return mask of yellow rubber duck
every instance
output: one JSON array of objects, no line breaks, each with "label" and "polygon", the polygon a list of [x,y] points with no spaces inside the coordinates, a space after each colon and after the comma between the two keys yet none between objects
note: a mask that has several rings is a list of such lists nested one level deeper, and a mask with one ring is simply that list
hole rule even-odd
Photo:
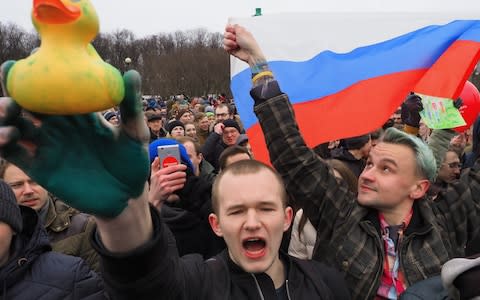
[{"label": "yellow rubber duck", "polygon": [[32,21],[41,38],[41,44],[37,51],[26,58],[16,62],[9,71],[7,77],[7,89],[9,94],[19,105],[28,110],[39,113],[63,115],[78,114],[100,111],[114,106],[121,102],[125,94],[123,81],[120,71],[109,64],[104,62],[90,43],[98,33],[99,27],[98,17],[93,6],[89,0],[33,0]]}]

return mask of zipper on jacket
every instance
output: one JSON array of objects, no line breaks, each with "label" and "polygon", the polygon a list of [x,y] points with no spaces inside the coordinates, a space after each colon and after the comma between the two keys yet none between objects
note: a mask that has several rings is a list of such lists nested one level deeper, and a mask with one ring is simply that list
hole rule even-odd
[{"label": "zipper on jacket", "polygon": [[285,284],[286,285],[287,297],[288,300],[291,300],[289,288],[288,281],[288,279],[286,279]]},{"label": "zipper on jacket", "polygon": [[265,299],[262,292],[259,284],[255,276],[255,275],[250,273],[252,277],[253,277],[258,291],[260,296],[261,300],[265,300]]}]

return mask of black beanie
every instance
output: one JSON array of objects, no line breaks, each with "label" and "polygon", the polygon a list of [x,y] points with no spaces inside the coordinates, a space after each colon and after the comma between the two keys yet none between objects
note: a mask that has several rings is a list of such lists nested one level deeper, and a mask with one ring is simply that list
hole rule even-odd
[{"label": "black beanie", "polygon": [[238,124],[235,120],[231,119],[228,119],[223,121],[224,127],[225,128],[229,127],[233,127],[237,129],[239,133],[241,132],[240,128]]},{"label": "black beanie", "polygon": [[10,226],[14,232],[19,233],[22,231],[23,220],[21,214],[20,209],[16,201],[16,198],[10,186],[2,180],[0,180],[0,221],[4,222]]},{"label": "black beanie", "polygon": [[172,130],[176,127],[180,126],[181,127],[185,130],[185,128],[184,124],[180,121],[179,120],[176,120],[169,122],[166,127],[167,131],[171,134]]}]

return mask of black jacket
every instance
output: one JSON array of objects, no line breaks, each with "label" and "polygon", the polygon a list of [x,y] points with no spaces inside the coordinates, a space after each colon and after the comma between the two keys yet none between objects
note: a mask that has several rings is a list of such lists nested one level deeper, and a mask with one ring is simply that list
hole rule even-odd
[{"label": "black jacket", "polygon": [[[233,263],[225,250],[210,260],[204,261],[200,255],[189,255],[179,258],[172,235],[163,223],[155,209],[150,209],[154,228],[154,236],[148,243],[128,254],[119,256],[108,252],[102,245],[97,235],[93,236],[93,244],[102,257],[103,275],[108,290],[115,299],[204,299],[212,300],[239,299],[257,300],[264,299],[277,299],[272,279],[264,273],[258,274],[246,273]],[[309,299],[350,299],[348,292],[340,273],[317,262],[300,260],[283,254],[282,258],[288,269],[286,285],[287,292],[290,300]]]},{"label": "black jacket", "polygon": [[204,157],[215,169],[217,172],[219,169],[219,164],[218,160],[221,154],[228,146],[222,141],[222,136],[216,133],[217,132],[212,132],[208,137],[203,146],[201,151]]},{"label": "black jacket", "polygon": [[23,219],[23,231],[19,234],[15,235],[12,241],[12,251],[8,263],[0,268],[0,284],[1,290],[0,299],[26,300],[37,299],[104,299],[102,282],[96,273],[90,270],[85,262],[80,258],[52,252],[47,235],[34,210],[28,207],[20,206]]}]

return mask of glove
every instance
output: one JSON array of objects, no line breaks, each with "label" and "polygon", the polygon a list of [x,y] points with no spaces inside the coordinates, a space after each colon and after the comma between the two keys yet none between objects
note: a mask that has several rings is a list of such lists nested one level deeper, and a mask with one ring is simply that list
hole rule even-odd
[{"label": "glove", "polygon": [[461,106],[462,108],[463,103],[463,99],[461,99],[460,97],[458,98],[455,100],[454,99],[453,106],[458,110],[460,110]]},{"label": "glove", "polygon": [[[114,217],[121,213],[126,206],[129,199],[136,198],[142,193],[149,174],[149,161],[147,149],[149,138],[149,132],[144,121],[141,103],[141,80],[138,72],[132,70],[124,74],[125,96],[120,106],[121,116],[121,126],[115,128],[109,125],[99,113],[67,116],[22,114],[22,108],[9,97],[0,97],[0,150],[2,157],[22,169],[35,181],[70,205],[84,212],[103,217]],[[4,87],[9,69],[13,64],[9,62],[1,66],[2,83]]]},{"label": "glove", "polygon": [[421,97],[412,92],[411,92],[401,106],[401,118],[404,124],[414,127],[419,128],[419,123],[421,118],[419,112],[423,110],[423,106],[421,101]]}]

